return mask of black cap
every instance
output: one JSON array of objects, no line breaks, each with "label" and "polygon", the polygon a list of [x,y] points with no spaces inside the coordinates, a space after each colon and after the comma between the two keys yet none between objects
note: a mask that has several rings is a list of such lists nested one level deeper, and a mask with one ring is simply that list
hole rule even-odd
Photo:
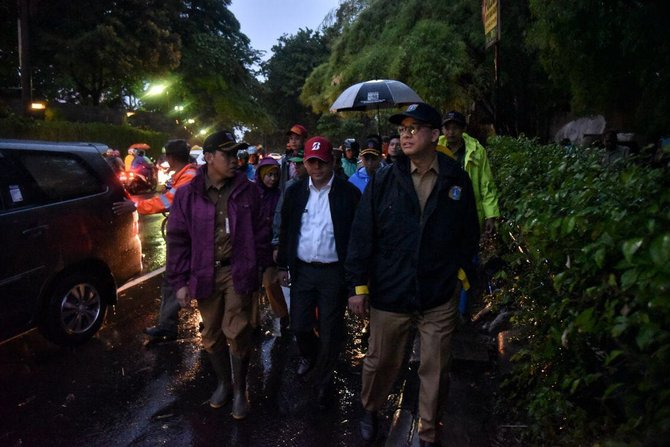
[{"label": "black cap", "polygon": [[226,152],[239,150],[248,148],[248,144],[243,142],[237,143],[233,133],[227,130],[222,130],[209,135],[205,140],[203,144],[203,152],[213,152],[217,150]]},{"label": "black cap", "polygon": [[189,147],[186,141],[182,139],[176,139],[174,140],[169,140],[165,145],[165,155],[182,154],[189,154]]},{"label": "black cap", "polygon": [[389,118],[389,123],[400,125],[404,119],[408,117],[416,120],[417,121],[431,125],[435,129],[439,129],[441,126],[441,118],[439,112],[430,105],[423,103],[416,103],[409,105],[405,111],[399,114],[394,115]]},{"label": "black cap", "polygon": [[381,145],[379,139],[375,137],[368,137],[366,140],[365,146],[362,150],[360,155],[364,155],[363,152],[369,153],[371,149],[379,153],[381,152]]},{"label": "black cap", "polygon": [[359,143],[353,138],[349,138],[344,141],[343,145],[346,151],[347,150],[352,150],[352,151],[357,153],[360,147]]},{"label": "black cap", "polygon": [[466,124],[466,119],[464,115],[456,111],[450,111],[445,115],[443,120],[442,123],[443,126],[450,122],[453,122],[462,126],[463,127],[465,127],[467,123]]}]

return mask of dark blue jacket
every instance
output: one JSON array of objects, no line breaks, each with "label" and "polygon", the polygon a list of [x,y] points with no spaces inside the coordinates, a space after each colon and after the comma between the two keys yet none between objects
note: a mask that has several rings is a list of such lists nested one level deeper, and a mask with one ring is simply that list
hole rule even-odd
[{"label": "dark blue jacket", "polygon": [[472,260],[478,249],[479,231],[477,211],[470,179],[455,161],[438,152],[439,173],[435,187],[427,200],[422,219],[418,198],[411,179],[409,158],[402,156],[394,164],[379,169],[368,184],[356,213],[345,267],[351,296],[355,294],[355,287],[369,285],[371,307],[381,310],[404,313],[425,310],[444,304],[452,295],[458,280],[458,270],[463,269],[469,278],[473,278]]}]

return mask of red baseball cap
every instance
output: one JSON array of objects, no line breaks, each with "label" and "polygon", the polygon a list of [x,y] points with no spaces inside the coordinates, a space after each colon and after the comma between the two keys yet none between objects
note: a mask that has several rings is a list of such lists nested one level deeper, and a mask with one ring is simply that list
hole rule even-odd
[{"label": "red baseball cap", "polygon": [[313,158],[316,158],[326,163],[333,161],[333,153],[332,155],[333,148],[329,140],[324,137],[317,136],[309,139],[304,146],[304,160],[306,161]]},{"label": "red baseball cap", "polygon": [[308,133],[305,127],[299,124],[294,124],[286,134],[286,135],[295,134],[301,136],[305,139],[307,137]]}]

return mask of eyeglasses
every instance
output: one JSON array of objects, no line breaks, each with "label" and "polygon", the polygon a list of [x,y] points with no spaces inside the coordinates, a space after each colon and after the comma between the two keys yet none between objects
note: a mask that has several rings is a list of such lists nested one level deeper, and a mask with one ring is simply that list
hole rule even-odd
[{"label": "eyeglasses", "polygon": [[428,125],[418,124],[413,124],[409,126],[399,126],[397,130],[398,134],[402,135],[404,133],[408,133],[413,136],[417,133],[418,133],[419,129],[426,127],[432,127]]}]

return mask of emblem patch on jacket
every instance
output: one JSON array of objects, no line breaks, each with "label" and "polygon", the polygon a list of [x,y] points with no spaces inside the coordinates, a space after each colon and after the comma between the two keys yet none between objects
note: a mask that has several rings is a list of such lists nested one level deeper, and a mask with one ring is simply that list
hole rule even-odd
[{"label": "emblem patch on jacket", "polygon": [[449,191],[448,195],[450,199],[455,200],[460,200],[461,196],[462,188],[459,186],[452,186]]}]

